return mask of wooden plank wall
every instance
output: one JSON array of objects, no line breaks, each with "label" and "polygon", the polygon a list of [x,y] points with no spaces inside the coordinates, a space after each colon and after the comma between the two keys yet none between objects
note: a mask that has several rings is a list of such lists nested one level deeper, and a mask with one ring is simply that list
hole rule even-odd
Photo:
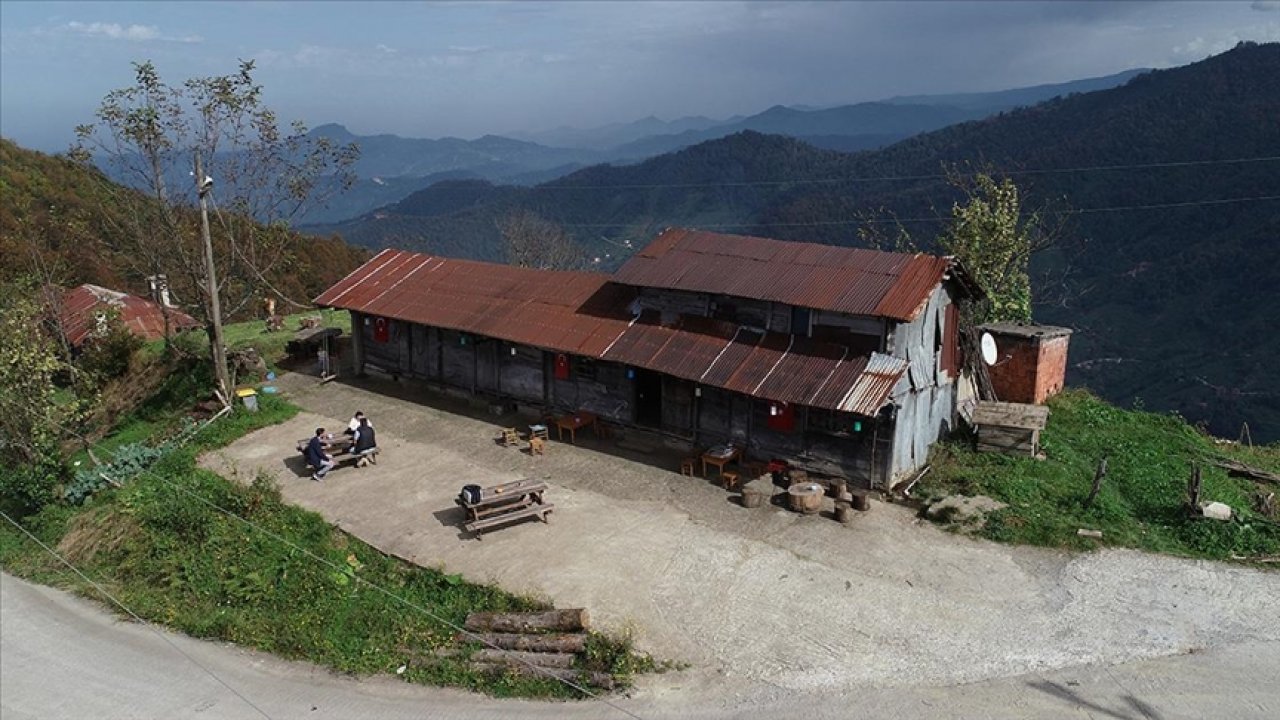
[{"label": "wooden plank wall", "polygon": [[439,334],[441,345],[441,369],[440,380],[444,383],[468,390],[474,389],[476,358],[474,353],[475,345],[472,338],[468,337],[465,344],[462,339],[463,334],[456,331],[440,329]]},{"label": "wooden plank wall", "polygon": [[378,342],[374,340],[374,323],[371,321],[362,327],[362,336],[366,366],[371,365],[387,373],[398,374],[400,365],[400,345],[396,334],[404,329],[404,324],[392,320],[389,324],[389,342]]},{"label": "wooden plank wall", "polygon": [[[503,394],[522,401],[532,403],[541,403],[544,399],[544,352],[532,347],[504,343],[500,354],[501,378],[501,390]],[[516,351],[514,355],[510,352],[513,347]]]},{"label": "wooden plank wall", "polygon": [[632,383],[625,375],[625,368],[618,364],[593,362],[591,376],[580,370],[579,362],[573,361],[568,379],[557,379],[549,369],[548,375],[551,379],[551,402],[554,407],[566,411],[587,410],[617,422],[631,422],[634,417],[632,406],[633,390]]}]

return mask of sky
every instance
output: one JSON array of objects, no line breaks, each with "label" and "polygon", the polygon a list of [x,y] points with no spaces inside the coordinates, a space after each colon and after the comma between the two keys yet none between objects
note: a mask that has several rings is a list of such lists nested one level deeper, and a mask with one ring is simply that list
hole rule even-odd
[{"label": "sky", "polygon": [[828,106],[909,94],[996,90],[1110,74],[1131,68],[1180,66],[1228,49],[1241,40],[1280,41],[1280,0],[1225,2],[429,2],[105,2],[67,3],[0,1],[0,134],[36,150],[65,151],[77,124],[88,122],[105,93],[131,83],[133,61],[152,60],[166,80],[233,73],[240,59],[254,59],[266,102],[285,120],[301,120],[311,126],[337,122],[360,134],[392,133],[412,137],[464,137],[538,130],[564,125],[584,127],[656,117],[749,115],[777,104]]}]

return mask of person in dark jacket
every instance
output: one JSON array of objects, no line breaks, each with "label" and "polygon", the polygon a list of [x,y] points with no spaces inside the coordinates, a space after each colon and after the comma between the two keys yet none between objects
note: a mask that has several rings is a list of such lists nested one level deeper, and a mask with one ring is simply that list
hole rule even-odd
[{"label": "person in dark jacket", "polygon": [[376,435],[373,427],[369,423],[367,418],[361,417],[359,426],[356,428],[353,440],[352,454],[362,459],[357,462],[362,463],[367,460],[376,464],[376,454],[377,450]]},{"label": "person in dark jacket", "polygon": [[316,472],[312,474],[311,479],[318,482],[323,480],[325,476],[336,464],[330,455],[326,452],[322,438],[325,433],[325,428],[317,428],[314,435],[309,441],[305,452],[307,461],[312,467],[316,468]]}]

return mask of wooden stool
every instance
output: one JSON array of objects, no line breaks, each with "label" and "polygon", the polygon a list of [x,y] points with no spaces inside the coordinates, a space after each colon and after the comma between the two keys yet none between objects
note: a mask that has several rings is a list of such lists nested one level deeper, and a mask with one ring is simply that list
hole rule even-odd
[{"label": "wooden stool", "polygon": [[694,470],[696,462],[696,458],[686,458],[681,461],[680,471],[682,475],[693,477],[694,473]]},{"label": "wooden stool", "polygon": [[727,471],[723,471],[721,477],[722,477],[723,487],[727,490],[734,491],[739,481],[739,475],[737,472]]},{"label": "wooden stool", "polygon": [[529,425],[531,439],[534,438],[545,440],[549,439],[548,426],[544,424]]},{"label": "wooden stool", "polygon": [[536,455],[543,456],[545,453],[545,438],[534,436],[529,439],[529,447],[530,455]]},{"label": "wooden stool", "polygon": [[502,442],[504,446],[509,447],[517,446],[520,442],[520,437],[516,428],[512,427],[510,428],[502,428]]}]

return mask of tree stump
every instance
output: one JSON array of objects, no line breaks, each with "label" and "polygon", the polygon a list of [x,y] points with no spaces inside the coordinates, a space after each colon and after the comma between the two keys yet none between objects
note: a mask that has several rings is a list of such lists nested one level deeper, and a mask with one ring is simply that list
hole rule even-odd
[{"label": "tree stump", "polygon": [[848,501],[838,501],[835,505],[835,519],[842,524],[849,524],[852,518],[851,505]]}]

